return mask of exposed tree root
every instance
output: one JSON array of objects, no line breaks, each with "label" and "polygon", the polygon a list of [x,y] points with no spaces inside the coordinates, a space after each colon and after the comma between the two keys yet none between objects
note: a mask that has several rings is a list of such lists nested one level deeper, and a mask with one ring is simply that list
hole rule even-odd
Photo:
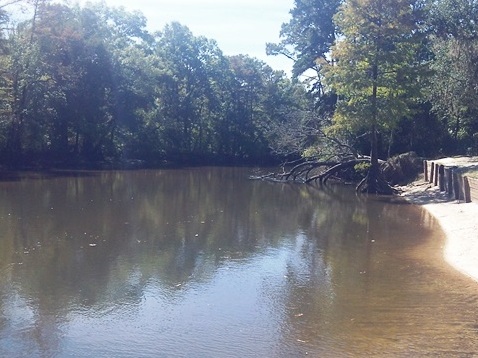
[{"label": "exposed tree root", "polygon": [[[277,182],[282,182],[310,183],[317,182],[322,185],[326,185],[327,181],[331,178],[339,178],[344,171],[354,167],[357,164],[370,162],[370,158],[363,157],[348,160],[341,162],[313,161],[306,161],[295,165],[287,171],[285,169],[280,173],[270,173],[258,176],[251,176],[251,179],[256,179]],[[379,174],[375,175],[376,179],[372,180],[373,175],[369,171],[366,177],[362,179],[356,188],[356,192],[385,195],[392,195],[398,192]]]},{"label": "exposed tree root", "polygon": [[371,187],[370,183],[370,179],[368,175],[364,179],[363,178],[356,187],[356,192],[372,194],[387,195],[393,195],[398,194],[398,191],[391,186],[388,182],[383,179],[380,174],[375,180],[375,182]]}]

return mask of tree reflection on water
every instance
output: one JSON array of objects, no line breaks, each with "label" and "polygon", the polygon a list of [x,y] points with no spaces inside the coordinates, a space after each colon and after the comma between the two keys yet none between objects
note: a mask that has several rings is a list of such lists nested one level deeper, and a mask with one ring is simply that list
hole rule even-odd
[{"label": "tree reflection on water", "polygon": [[96,356],[127,356],[133,353],[142,356],[186,356],[193,354],[208,356],[294,356],[309,353],[325,356],[348,355],[403,355],[427,352],[478,353],[475,339],[476,285],[447,268],[441,257],[442,237],[431,217],[419,208],[406,205],[393,205],[373,197],[356,197],[352,189],[337,186],[326,189],[246,180],[249,170],[242,168],[197,168],[181,170],[103,172],[30,178],[0,183],[0,354],[19,357],[26,351],[32,356],[68,356],[87,351]]}]

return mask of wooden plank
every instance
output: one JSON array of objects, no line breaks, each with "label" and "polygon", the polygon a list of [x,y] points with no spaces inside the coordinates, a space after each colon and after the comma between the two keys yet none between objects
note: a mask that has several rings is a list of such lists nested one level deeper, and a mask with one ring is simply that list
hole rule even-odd
[{"label": "wooden plank", "polygon": [[443,192],[446,190],[445,175],[445,169],[444,165],[440,165],[439,168],[439,183],[440,191]]},{"label": "wooden plank", "polygon": [[429,172],[428,169],[428,161],[426,160],[423,161],[424,178],[425,182],[428,182],[429,181],[428,176],[429,178],[428,174]]},{"label": "wooden plank", "polygon": [[431,162],[430,175],[430,177],[429,182],[432,183],[434,179],[434,171],[435,167],[434,162]]},{"label": "wooden plank", "polygon": [[470,203],[471,201],[470,193],[470,189],[468,177],[464,176],[463,179],[464,197],[465,204],[466,203]]},{"label": "wooden plank", "polygon": [[477,178],[467,177],[470,189],[470,197],[472,202],[478,202],[478,180]]},{"label": "wooden plank", "polygon": [[453,168],[449,167],[447,167],[446,169],[445,167],[445,172],[446,190],[449,198],[453,197],[452,196],[454,191],[453,186]]},{"label": "wooden plank", "polygon": [[461,183],[463,182],[460,175],[458,174],[456,170],[453,170],[453,188],[455,199],[455,200],[459,200],[463,198],[462,193],[462,185]]}]

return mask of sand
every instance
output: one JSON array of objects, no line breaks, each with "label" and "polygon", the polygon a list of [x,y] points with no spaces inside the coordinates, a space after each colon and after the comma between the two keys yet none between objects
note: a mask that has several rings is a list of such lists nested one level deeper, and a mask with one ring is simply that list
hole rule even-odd
[{"label": "sand", "polygon": [[448,198],[445,193],[440,193],[438,188],[421,180],[415,182],[404,187],[400,187],[402,197],[414,204],[420,205],[437,219],[442,229],[446,236],[446,242],[444,250],[444,257],[446,261],[460,272],[478,282],[478,203],[466,203]]}]

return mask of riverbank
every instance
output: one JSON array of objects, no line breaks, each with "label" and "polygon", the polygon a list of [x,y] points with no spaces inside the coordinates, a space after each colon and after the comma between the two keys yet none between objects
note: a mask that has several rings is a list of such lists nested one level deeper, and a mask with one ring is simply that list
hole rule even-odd
[{"label": "riverbank", "polygon": [[445,260],[459,271],[478,282],[478,203],[466,203],[449,198],[446,193],[438,191],[440,189],[425,181],[422,178],[406,186],[400,187],[402,197],[414,204],[419,205],[432,214],[438,221],[442,229],[446,236],[446,245],[444,249],[444,254]]}]

